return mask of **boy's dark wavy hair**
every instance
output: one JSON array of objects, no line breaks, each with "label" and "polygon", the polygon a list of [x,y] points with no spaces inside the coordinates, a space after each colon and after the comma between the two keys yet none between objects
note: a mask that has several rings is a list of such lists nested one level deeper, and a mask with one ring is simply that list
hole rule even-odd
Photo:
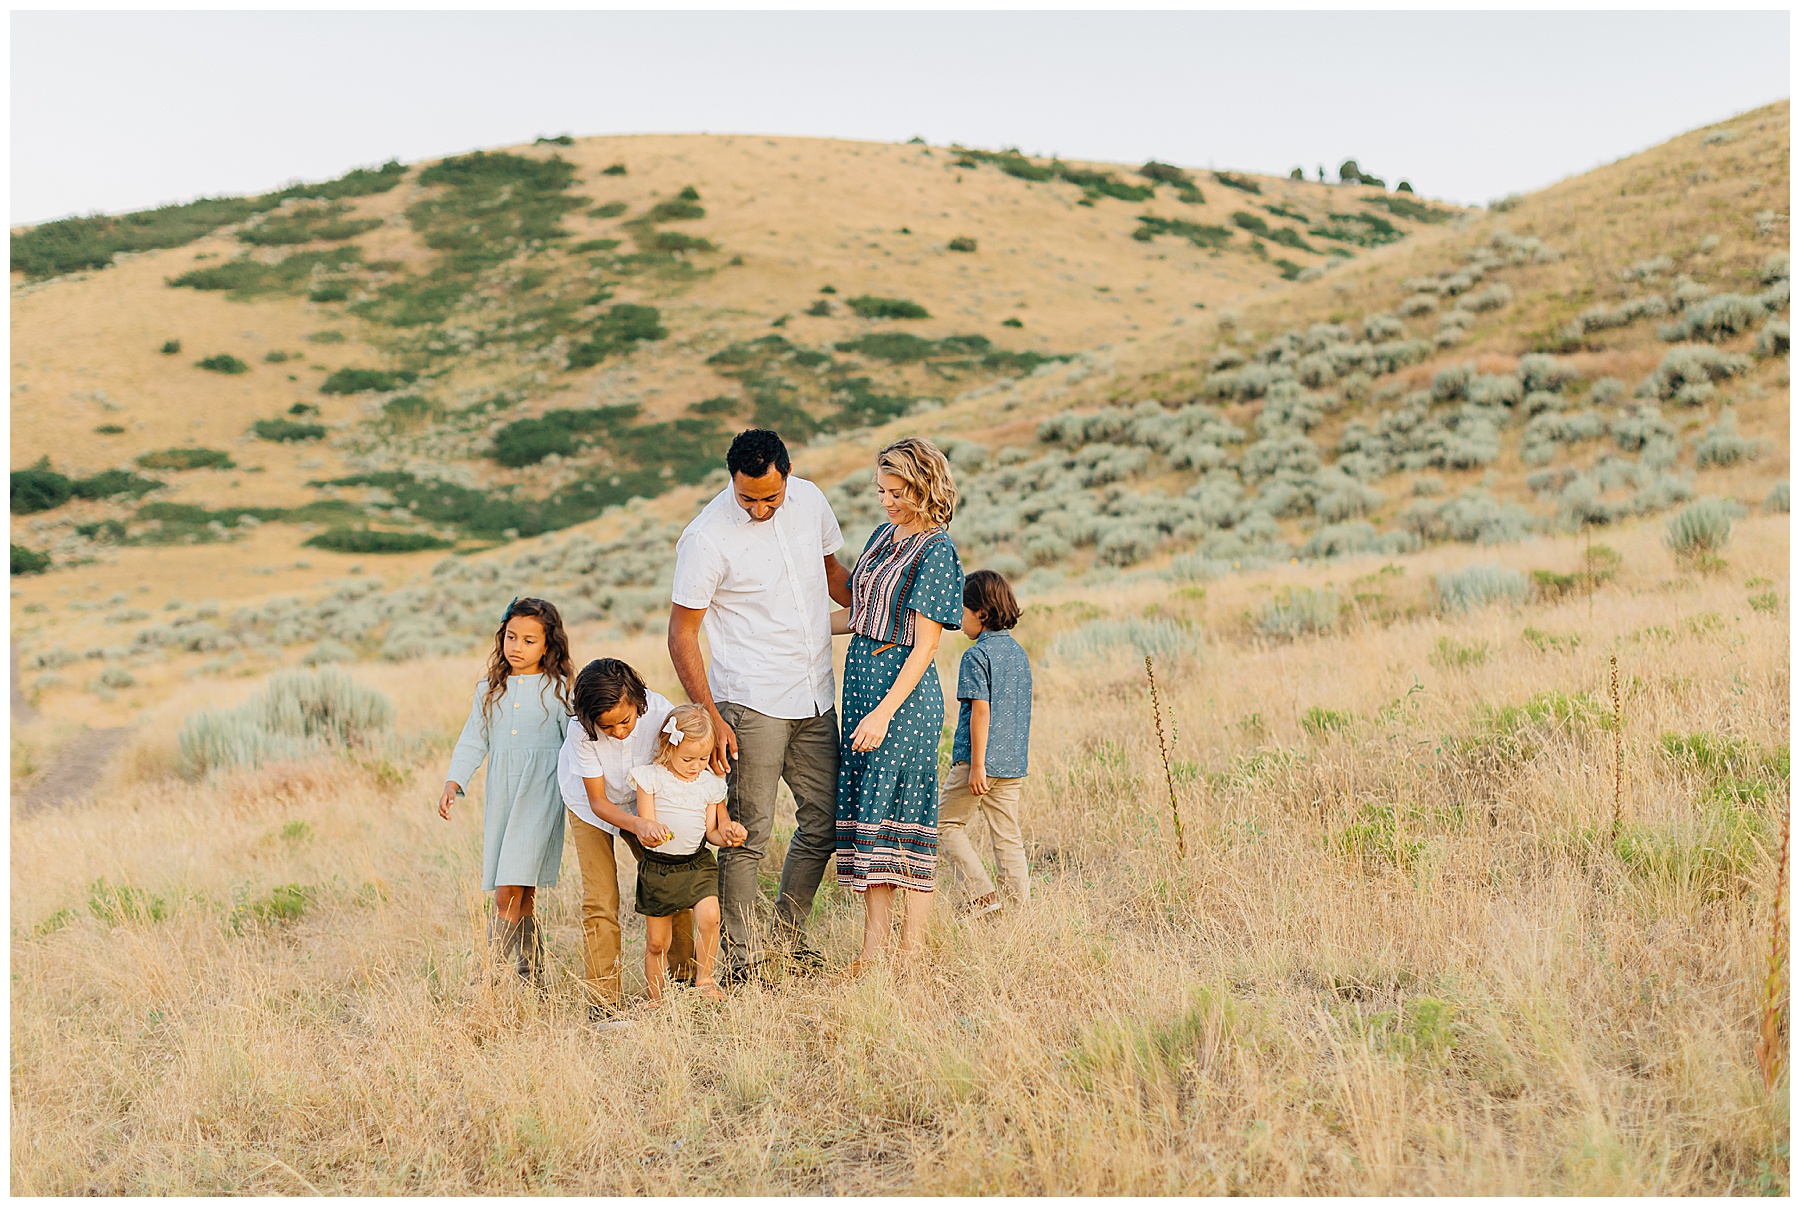
[{"label": "boy's dark wavy hair", "polygon": [[641,718],[648,710],[646,685],[639,674],[628,664],[616,658],[600,658],[587,663],[576,679],[573,694],[573,712],[582,729],[590,740],[598,740],[598,719],[622,702],[629,703]]},{"label": "boy's dark wavy hair", "polygon": [[506,681],[512,672],[504,652],[504,638],[508,622],[514,618],[527,617],[538,620],[545,633],[545,649],[540,668],[547,682],[554,685],[556,697],[566,713],[570,711],[569,690],[573,669],[567,634],[557,608],[547,600],[533,597],[515,598],[507,608],[496,631],[494,647],[489,659],[486,690],[483,700],[484,725],[489,719],[493,705],[505,693]]},{"label": "boy's dark wavy hair", "polygon": [[1009,630],[1017,624],[1021,616],[1021,608],[1006,578],[997,571],[981,569],[966,575],[963,596],[964,607],[980,615],[983,629]]}]

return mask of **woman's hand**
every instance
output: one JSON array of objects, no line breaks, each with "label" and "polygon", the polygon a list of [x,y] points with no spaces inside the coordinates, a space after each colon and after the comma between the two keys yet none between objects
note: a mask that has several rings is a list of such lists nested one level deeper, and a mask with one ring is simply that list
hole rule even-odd
[{"label": "woman's hand", "polygon": [[884,740],[888,730],[891,718],[878,708],[865,716],[854,730],[851,741],[851,750],[861,753],[871,751],[879,747]]},{"label": "woman's hand", "polygon": [[672,837],[672,831],[659,822],[638,817],[634,819],[631,829],[646,847],[660,846]]},{"label": "woman's hand", "polygon": [[747,829],[739,823],[727,819],[720,827],[720,834],[727,840],[723,845],[734,847],[741,846],[747,839]]},{"label": "woman's hand", "polygon": [[446,783],[438,805],[438,812],[441,818],[449,820],[452,806],[460,790],[458,785],[452,781]]}]

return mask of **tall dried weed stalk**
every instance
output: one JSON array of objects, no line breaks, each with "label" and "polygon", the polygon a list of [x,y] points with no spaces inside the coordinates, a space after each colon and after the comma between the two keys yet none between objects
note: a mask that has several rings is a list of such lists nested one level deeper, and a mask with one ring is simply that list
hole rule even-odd
[{"label": "tall dried weed stalk", "polygon": [[1785,1064],[1781,1048],[1782,1016],[1781,992],[1787,953],[1786,934],[1783,925],[1789,858],[1788,850],[1791,820],[1791,798],[1784,800],[1781,835],[1781,847],[1772,913],[1770,947],[1763,987],[1763,997],[1755,1055],[1767,1089],[1773,1091]]},{"label": "tall dried weed stalk", "polygon": [[1186,855],[1185,840],[1165,735],[1152,655],[1145,654],[1145,663],[1162,764],[1164,771],[1179,856],[1185,861]]}]

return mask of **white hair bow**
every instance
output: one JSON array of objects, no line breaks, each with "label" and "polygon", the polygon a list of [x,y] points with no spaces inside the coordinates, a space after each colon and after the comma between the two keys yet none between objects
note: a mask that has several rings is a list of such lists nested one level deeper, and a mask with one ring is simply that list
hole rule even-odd
[{"label": "white hair bow", "polygon": [[666,737],[672,745],[679,746],[685,738],[685,734],[677,723],[675,718],[671,712],[661,731],[662,735]]}]

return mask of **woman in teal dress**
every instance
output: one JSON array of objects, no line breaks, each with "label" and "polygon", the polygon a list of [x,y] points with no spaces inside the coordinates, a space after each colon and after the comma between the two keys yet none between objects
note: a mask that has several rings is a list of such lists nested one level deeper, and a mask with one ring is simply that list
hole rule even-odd
[{"label": "woman in teal dress", "polygon": [[900,950],[903,957],[920,952],[934,884],[937,848],[938,748],[946,710],[934,660],[943,629],[960,627],[964,571],[946,531],[957,497],[948,462],[933,443],[908,437],[882,449],[877,462],[878,497],[890,520],[871,536],[852,574],[852,605],[833,614],[833,633],[853,633],[846,660],[841,714],[844,729],[837,796],[836,865],[838,883],[864,896],[864,945],[850,972],[857,975],[879,956],[888,936],[894,889],[906,890]]}]

